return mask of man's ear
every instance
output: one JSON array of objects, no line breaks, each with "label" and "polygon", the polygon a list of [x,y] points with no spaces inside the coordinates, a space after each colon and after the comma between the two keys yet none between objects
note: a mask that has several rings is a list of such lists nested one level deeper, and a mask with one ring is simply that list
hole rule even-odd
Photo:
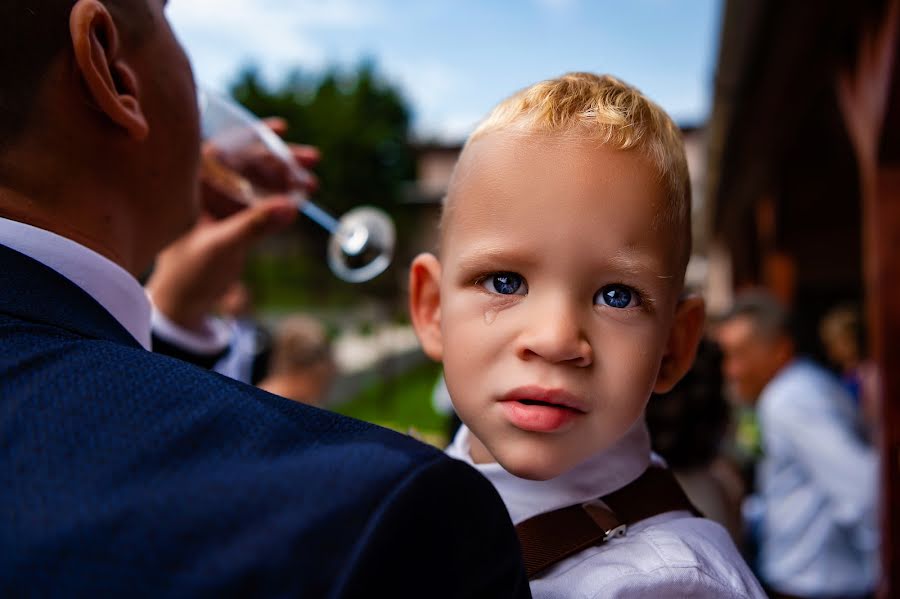
[{"label": "man's ear", "polygon": [[98,0],[78,0],[72,8],[69,22],[75,60],[86,89],[97,108],[132,137],[139,141],[145,139],[150,131],[138,97],[137,78],[134,71],[121,56],[121,36],[114,20],[104,5]]},{"label": "man's ear", "polygon": [[432,254],[424,253],[419,255],[413,260],[410,272],[410,297],[409,302],[411,318],[417,335],[425,353],[433,360],[441,361],[443,352],[443,344],[441,330],[440,288],[441,266],[437,258]]},{"label": "man's ear", "polygon": [[674,322],[668,339],[660,368],[654,388],[654,393],[667,393],[685,375],[692,365],[695,358],[698,345],[702,335],[705,318],[705,304],[703,298],[693,295],[680,300],[675,313]]}]

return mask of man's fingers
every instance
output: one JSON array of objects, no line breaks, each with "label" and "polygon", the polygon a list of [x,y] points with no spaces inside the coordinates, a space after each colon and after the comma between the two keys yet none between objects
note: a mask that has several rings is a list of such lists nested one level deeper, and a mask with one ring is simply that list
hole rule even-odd
[{"label": "man's fingers", "polygon": [[320,151],[314,146],[295,144],[290,144],[290,148],[295,160],[301,165],[308,168],[313,166],[318,163],[321,157]]},{"label": "man's fingers", "polygon": [[287,131],[288,127],[287,121],[285,119],[278,117],[270,117],[263,119],[263,122],[274,132],[280,136],[283,136],[286,131]]},{"label": "man's fingers", "polygon": [[292,155],[297,161],[299,165],[292,165],[285,162],[260,143],[243,149],[239,152],[221,153],[217,156],[218,161],[238,176],[262,190],[273,192],[282,192],[293,188],[316,189],[317,185],[315,177],[305,167],[312,164],[318,157],[318,150],[309,146],[291,146]]},{"label": "man's fingers", "polygon": [[219,244],[239,248],[243,248],[264,236],[273,233],[286,227],[295,220],[298,213],[296,206],[286,198],[280,197],[260,201],[242,211],[237,213],[210,226],[216,229],[210,233],[216,236]]},{"label": "man's fingers", "polygon": [[304,168],[304,179],[297,183],[310,193],[315,193],[319,188],[319,182],[316,176],[310,169],[318,163],[321,156],[319,150],[314,146],[294,144],[290,144],[290,148],[295,161]]}]

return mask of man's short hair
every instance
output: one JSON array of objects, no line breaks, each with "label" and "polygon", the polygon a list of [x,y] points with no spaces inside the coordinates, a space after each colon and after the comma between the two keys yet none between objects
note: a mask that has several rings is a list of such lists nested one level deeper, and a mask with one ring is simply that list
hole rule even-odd
[{"label": "man's short hair", "polygon": [[306,370],[315,366],[333,361],[332,346],[325,327],[320,321],[312,317],[303,315],[294,315],[283,320],[278,326],[273,345],[270,370],[271,374],[287,374]]},{"label": "man's short hair", "polygon": [[732,306],[721,319],[724,323],[739,317],[748,318],[753,323],[756,334],[767,339],[773,339],[783,336],[792,337],[792,319],[789,311],[784,304],[768,291],[759,289],[753,289],[741,293],[737,295]]},{"label": "man's short hair", "polygon": [[679,245],[680,267],[686,267],[691,251],[691,195],[690,180],[682,136],[679,128],[663,109],[635,88],[612,76],[580,72],[572,72],[557,78],[540,82],[520,91],[498,104],[470,137],[467,144],[490,132],[501,130],[572,135],[596,140],[604,146],[623,151],[636,151],[642,153],[656,170],[666,192],[668,203],[658,214],[659,223],[671,226]]},{"label": "man's short hair", "polygon": [[[62,51],[71,44],[69,17],[76,0],[1,0],[0,5],[0,151],[4,150],[21,136],[34,116],[34,108],[41,84],[51,64]],[[146,0],[102,0],[126,34],[133,34],[146,29],[151,21],[151,13],[147,9]],[[130,15],[136,9],[140,9],[140,14]]]}]

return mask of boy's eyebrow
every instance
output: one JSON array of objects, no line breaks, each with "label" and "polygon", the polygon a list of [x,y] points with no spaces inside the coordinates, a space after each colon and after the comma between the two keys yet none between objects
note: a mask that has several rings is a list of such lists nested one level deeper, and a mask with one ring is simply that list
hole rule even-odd
[{"label": "boy's eyebrow", "polygon": [[653,269],[646,259],[642,259],[642,254],[634,248],[628,248],[620,251],[604,260],[611,266],[619,270],[632,274],[640,274]]},{"label": "boy's eyebrow", "polygon": [[[509,248],[486,246],[477,246],[469,248],[459,256],[458,263],[461,269],[468,270],[475,269],[500,262],[504,263],[498,267],[519,268],[524,268],[535,265],[539,262],[539,258],[531,252],[515,250]],[[659,278],[673,278],[671,274],[662,271],[653,264],[653,260],[644,257],[652,255],[643,253],[636,247],[629,246],[603,259],[603,268],[610,268],[633,276],[652,274]]]},{"label": "boy's eyebrow", "polygon": [[670,272],[671,264],[669,260],[656,261],[653,251],[643,252],[636,246],[627,246],[605,259],[606,264],[615,269],[631,275],[637,276],[650,274],[661,279],[671,279],[675,276]]},{"label": "boy's eyebrow", "polygon": [[525,267],[533,265],[537,263],[537,257],[531,253],[514,250],[508,248],[485,246],[480,247],[476,246],[467,250],[460,255],[458,259],[459,265],[462,269],[469,269],[500,261],[516,267]]}]

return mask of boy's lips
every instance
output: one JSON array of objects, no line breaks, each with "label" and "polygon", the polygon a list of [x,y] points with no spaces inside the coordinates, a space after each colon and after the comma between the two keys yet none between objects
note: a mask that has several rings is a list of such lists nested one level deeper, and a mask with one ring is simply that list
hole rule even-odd
[{"label": "boy's lips", "polygon": [[513,425],[521,429],[536,432],[551,432],[558,431],[573,420],[587,412],[587,404],[569,392],[559,389],[548,389],[535,386],[525,386],[513,390],[503,395],[500,400],[500,404],[506,415]]}]

